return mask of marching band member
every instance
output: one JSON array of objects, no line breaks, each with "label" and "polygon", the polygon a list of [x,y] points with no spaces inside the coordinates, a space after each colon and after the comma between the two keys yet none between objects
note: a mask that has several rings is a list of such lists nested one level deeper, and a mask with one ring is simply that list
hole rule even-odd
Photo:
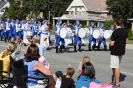
[{"label": "marching band member", "polygon": [[[91,22],[90,25],[91,25],[88,29],[90,33],[90,36],[88,38],[89,43],[88,48],[89,52],[90,51],[95,50],[96,44],[96,40],[93,36],[94,26],[94,22]],[[91,45],[93,42],[92,50],[91,49]]]},{"label": "marching band member", "polygon": [[111,36],[114,31],[115,30],[113,25],[111,23],[109,30],[111,34]]},{"label": "marching band member", "polygon": [[[25,46],[28,45],[29,41],[28,43],[28,38],[31,38],[32,37],[32,31],[33,33],[30,22],[31,21],[27,20],[25,26],[24,34],[23,38],[23,42]],[[31,34],[27,34],[29,33],[28,30],[29,32],[30,30]]]},{"label": "marching band member", "polygon": [[[107,47],[105,38],[103,37],[104,38],[100,38],[98,42],[98,45],[97,50],[101,50],[99,49],[101,42],[102,42],[104,46],[104,50],[107,51]],[[100,35],[104,36],[104,30],[106,30],[102,27],[104,27],[104,24],[102,23],[100,23],[100,29],[99,27]]]},{"label": "marching band member", "polygon": [[41,38],[41,29],[42,23],[38,20],[37,22],[39,30],[38,33],[38,34]]},{"label": "marching band member", "polygon": [[5,41],[6,43],[8,39],[8,43],[10,41],[11,37],[11,27],[10,18],[7,18],[5,23],[4,24],[4,29],[5,33],[4,38],[5,36]]},{"label": "marching band member", "polygon": [[38,35],[39,27],[36,22],[35,20],[34,23],[32,27],[32,29],[34,32],[32,37],[35,37],[33,36]]},{"label": "marching band member", "polygon": [[20,27],[19,21],[20,20],[16,19],[15,29],[16,31],[15,38],[18,36],[20,39],[20,31],[21,25]]},{"label": "marching band member", "polygon": [[22,20],[20,33],[20,39],[24,39],[23,38],[25,27],[25,23],[26,25],[25,20]]},{"label": "marching band member", "polygon": [[[55,40],[56,44],[55,42],[56,49],[56,53],[60,53],[58,51],[58,47],[60,42],[60,38],[59,33],[61,28],[62,20],[59,18],[57,23],[54,28],[55,38]],[[62,52],[61,49],[62,51],[62,46],[60,46],[60,52]]]},{"label": "marching band member", "polygon": [[[112,34],[115,30],[113,25],[111,23],[109,30],[112,37]],[[111,50],[111,47],[109,43],[109,50]],[[110,36],[110,38],[111,38],[111,37]]]},{"label": "marching band member", "polygon": [[79,49],[78,49],[81,53],[81,47],[82,43],[81,39],[78,35],[78,31],[80,27],[79,26],[80,23],[79,20],[76,20],[75,25],[73,29],[74,35],[74,52],[77,52],[76,48],[77,42],[79,46]]},{"label": "marching band member", "polygon": [[2,18],[0,18],[0,32],[1,42],[3,39],[4,29],[4,25],[2,21]]},{"label": "marching band member", "polygon": [[15,25],[15,21],[16,20],[12,19],[11,24],[11,29],[12,37],[14,37],[14,41],[16,39],[14,35],[16,34]]},{"label": "marching band member", "polygon": [[[44,23],[41,27],[41,43],[40,41],[41,45],[42,45],[46,44],[44,42],[44,38],[47,38],[47,43],[49,48],[49,44],[48,31],[48,20],[44,20],[43,23]],[[48,47],[47,49],[49,49]]]}]

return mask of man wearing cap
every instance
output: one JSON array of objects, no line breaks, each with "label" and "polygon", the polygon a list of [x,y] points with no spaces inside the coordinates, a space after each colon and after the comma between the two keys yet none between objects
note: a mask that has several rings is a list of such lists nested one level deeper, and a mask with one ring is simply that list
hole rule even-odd
[{"label": "man wearing cap", "polygon": [[4,25],[2,21],[2,18],[0,18],[0,37],[2,42],[3,40],[4,29]]},{"label": "man wearing cap", "polygon": [[5,33],[4,38],[5,36],[5,41],[6,43],[8,39],[8,43],[10,41],[11,37],[11,27],[10,18],[7,18],[5,23],[4,24],[4,29]]},{"label": "man wearing cap", "polygon": [[[59,18],[57,22],[57,23],[54,28],[55,38],[56,44],[55,42],[56,49],[56,53],[60,53],[58,51],[58,47],[60,42],[60,38],[59,33],[61,28],[62,20]],[[62,50],[62,46],[60,46],[60,50],[61,50]],[[61,52],[63,51],[61,51],[59,51]]]},{"label": "man wearing cap", "polygon": [[79,20],[76,20],[75,25],[73,29],[74,35],[74,52],[77,52],[76,48],[77,42],[79,46],[79,49],[78,49],[81,53],[81,49],[82,41],[81,39],[78,35],[78,31],[80,27],[79,26],[80,23]]},{"label": "man wearing cap", "polygon": [[[88,48],[89,51],[95,50],[96,44],[96,40],[93,36],[94,26],[94,22],[91,22],[90,25],[90,27],[88,28],[90,35],[88,38],[89,43]],[[93,45],[91,50],[91,45],[93,41]]]},{"label": "man wearing cap", "polygon": [[43,23],[43,25],[41,27],[41,43],[40,41],[41,45],[42,45],[46,44],[44,42],[44,38],[47,38],[47,43],[49,48],[49,43],[48,30],[48,20],[44,20]]},{"label": "man wearing cap", "polygon": [[[99,39],[98,44],[97,50],[101,50],[99,49],[100,47],[101,41],[103,43],[104,47],[104,51],[107,51],[107,47],[105,38],[103,37]],[[104,24],[102,23],[100,23],[99,32],[100,30],[100,36],[104,36],[104,30],[106,30],[102,27],[104,27]]]}]

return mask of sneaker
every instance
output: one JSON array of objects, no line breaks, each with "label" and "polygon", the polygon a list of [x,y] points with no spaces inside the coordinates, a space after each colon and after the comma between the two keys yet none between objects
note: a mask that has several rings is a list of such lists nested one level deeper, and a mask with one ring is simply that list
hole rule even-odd
[{"label": "sneaker", "polygon": [[115,82],[111,82],[112,85],[115,86]]},{"label": "sneaker", "polygon": [[115,85],[114,88],[120,88],[120,84],[119,86]]}]

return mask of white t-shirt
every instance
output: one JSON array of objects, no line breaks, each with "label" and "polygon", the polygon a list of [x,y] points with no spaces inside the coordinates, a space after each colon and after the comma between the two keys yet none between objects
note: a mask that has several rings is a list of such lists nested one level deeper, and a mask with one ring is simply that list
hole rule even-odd
[{"label": "white t-shirt", "polygon": [[58,77],[56,83],[55,88],[60,88],[61,84],[61,80],[59,80]]}]

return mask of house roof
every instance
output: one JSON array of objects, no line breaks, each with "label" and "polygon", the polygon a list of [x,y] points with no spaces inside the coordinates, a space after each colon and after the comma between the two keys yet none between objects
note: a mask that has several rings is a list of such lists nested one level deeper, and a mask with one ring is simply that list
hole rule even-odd
[{"label": "house roof", "polygon": [[88,11],[102,12],[107,12],[107,7],[106,0],[82,0],[86,7],[87,7]]},{"label": "house roof", "polygon": [[4,5],[8,2],[0,2],[0,10]]},{"label": "house roof", "polygon": [[106,0],[73,0],[69,6],[66,11],[69,11],[72,6],[74,7],[75,6],[84,6],[86,10],[87,11],[100,12],[108,12],[107,9]]},{"label": "house roof", "polygon": [[100,21],[104,21],[108,20],[102,17],[96,16],[82,15],[75,15],[77,16],[65,14],[61,17],[54,17],[53,19],[57,20],[59,18],[63,20],[78,20],[76,19],[81,20],[87,20]]}]

